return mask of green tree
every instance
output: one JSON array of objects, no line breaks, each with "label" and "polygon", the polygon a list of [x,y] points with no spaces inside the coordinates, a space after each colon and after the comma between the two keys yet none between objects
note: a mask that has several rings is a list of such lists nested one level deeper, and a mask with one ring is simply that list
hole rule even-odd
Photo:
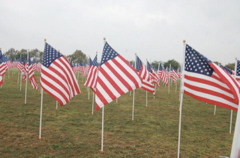
[{"label": "green tree", "polygon": [[235,70],[235,63],[229,63],[224,66],[233,70]]},{"label": "green tree", "polygon": [[87,63],[87,58],[85,54],[80,50],[76,50],[72,55],[68,55],[67,57],[69,60],[70,61],[74,63],[79,63],[81,60],[83,63]]},{"label": "green tree", "polygon": [[176,70],[180,67],[180,65],[176,60],[172,59],[170,60],[168,60],[168,61],[164,63],[164,66],[165,68],[170,67],[170,64],[172,68]]}]

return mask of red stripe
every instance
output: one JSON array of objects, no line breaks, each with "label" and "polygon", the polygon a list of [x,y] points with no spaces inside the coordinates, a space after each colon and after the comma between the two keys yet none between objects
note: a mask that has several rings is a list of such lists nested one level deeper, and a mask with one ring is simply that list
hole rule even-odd
[{"label": "red stripe", "polygon": [[220,106],[224,108],[226,108],[237,111],[237,108],[235,108],[227,104],[221,103],[223,102],[218,102],[218,101],[205,98],[195,95],[184,90],[184,93],[198,100],[211,104]]},{"label": "red stripe", "polygon": [[214,87],[218,88],[229,93],[231,93],[231,90],[228,89],[219,85],[220,84],[217,84],[214,82],[207,80],[195,77],[194,77],[184,74],[184,78],[188,79],[188,80],[196,82],[205,84],[210,85]]},{"label": "red stripe", "polygon": [[185,82],[184,85],[184,86],[189,88],[190,89],[194,90],[195,91],[201,92],[203,93],[212,95],[217,97],[222,98],[229,101],[229,102],[233,102],[234,104],[234,99],[221,93],[211,90],[204,88],[191,85]]}]

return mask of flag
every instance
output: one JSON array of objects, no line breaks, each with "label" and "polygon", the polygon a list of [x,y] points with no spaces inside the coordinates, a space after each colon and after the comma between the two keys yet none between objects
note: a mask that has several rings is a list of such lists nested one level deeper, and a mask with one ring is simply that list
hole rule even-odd
[{"label": "flag", "polygon": [[145,90],[150,92],[151,93],[155,94],[155,88],[153,83],[152,82],[151,78],[150,73],[147,69],[146,67],[142,62],[138,56],[136,56],[136,69],[140,77],[142,82],[142,86],[141,88]]},{"label": "flag", "polygon": [[147,70],[149,71],[151,80],[152,80],[152,83],[157,85],[159,88],[160,84],[159,81],[159,77],[153,68],[151,64],[147,61]]},{"label": "flag", "polygon": [[31,62],[30,57],[27,58],[29,58],[28,61],[28,76],[31,84],[33,88],[37,90],[38,88],[38,84],[36,78],[34,74],[34,72],[36,69],[36,61],[35,60]]},{"label": "flag", "polygon": [[236,64],[235,77],[236,78],[239,83],[240,81],[240,61],[238,60],[236,60]]},{"label": "flag", "polygon": [[135,69],[130,65],[128,61],[119,54],[106,42],[105,43],[102,55],[101,64],[98,70],[98,74],[96,86],[96,99],[95,97],[96,104],[96,108],[97,110],[116,99],[127,92],[135,89],[141,87],[141,80],[138,75]]},{"label": "flag", "polygon": [[42,64],[41,68],[41,72],[40,83],[43,89],[56,100],[58,101],[60,105],[64,105],[69,102],[71,98],[80,93],[80,89],[73,71],[67,58],[61,54],[47,43],[45,43],[45,47],[44,51]]},{"label": "flag", "polygon": [[238,106],[239,98],[239,83],[230,75],[224,70],[220,67],[189,46],[190,45],[186,45],[185,54],[185,59],[184,86],[183,84],[184,89],[184,93],[198,100],[215,105],[234,110],[237,110]]},{"label": "flag", "polygon": [[91,58],[89,58],[90,66],[88,74],[87,79],[84,85],[90,87],[95,93],[96,89],[96,83],[97,77],[98,67],[97,58],[97,54],[94,59],[95,60],[91,60]]}]

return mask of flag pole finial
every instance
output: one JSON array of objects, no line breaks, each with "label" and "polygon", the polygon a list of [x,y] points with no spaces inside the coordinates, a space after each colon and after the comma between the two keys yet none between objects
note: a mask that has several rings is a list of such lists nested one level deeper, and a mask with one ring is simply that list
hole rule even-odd
[{"label": "flag pole finial", "polygon": [[186,42],[186,40],[183,40],[184,45]]},{"label": "flag pole finial", "polygon": [[106,41],[106,37],[104,37],[103,40]]},{"label": "flag pole finial", "polygon": [[44,42],[46,42],[46,39],[44,39]]}]

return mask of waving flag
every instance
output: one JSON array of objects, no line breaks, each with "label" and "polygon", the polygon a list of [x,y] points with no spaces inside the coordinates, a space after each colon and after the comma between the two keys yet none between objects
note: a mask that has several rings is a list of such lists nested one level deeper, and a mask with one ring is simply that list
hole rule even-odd
[{"label": "waving flag", "polygon": [[235,73],[235,77],[239,83],[240,81],[240,61],[238,60],[237,59],[235,64],[236,64],[235,68],[236,67]]},{"label": "waving flag", "polygon": [[47,43],[45,43],[45,47],[43,56],[43,60],[41,68],[41,73],[40,82],[43,89],[56,100],[58,101],[60,105],[64,105],[69,102],[71,98],[80,93],[80,89],[73,71],[67,58],[65,57]]},{"label": "waving flag", "polygon": [[142,86],[141,88],[154,94],[155,92],[155,88],[153,83],[152,82],[151,78],[150,73],[147,69],[146,67],[142,62],[138,56],[136,56],[136,69],[140,77],[142,82]]},{"label": "waving flag", "polygon": [[152,66],[147,60],[147,70],[149,71],[152,82],[153,83],[157,85],[159,88],[160,84],[159,81],[159,77],[152,67]]},{"label": "waving flag", "polygon": [[28,62],[28,76],[31,84],[33,88],[37,90],[38,89],[38,85],[35,75],[34,76],[34,72],[36,69],[36,61],[35,60],[33,61],[30,60],[30,56]]},{"label": "waving flag", "polygon": [[141,80],[138,75],[136,71],[129,63],[126,59],[125,59],[113,49],[112,49],[110,45],[106,42],[104,46],[102,57],[101,64],[98,71],[98,76],[96,86],[96,99],[95,97],[96,104],[96,108],[97,110],[101,108],[105,105],[116,99],[127,92],[135,89],[141,87]]},{"label": "waving flag", "polygon": [[184,93],[198,100],[206,102],[215,105],[234,110],[237,110],[238,106],[239,98],[239,83],[230,75],[227,72],[192,48],[188,45],[186,45],[185,56],[185,61],[184,84]]},{"label": "waving flag", "polygon": [[97,75],[98,67],[97,58],[97,54],[92,62],[91,58],[89,58],[90,64],[90,66],[88,74],[87,79],[84,85],[90,87],[95,93],[96,89],[96,85]]},{"label": "waving flag", "polygon": [[2,59],[2,53],[0,48],[0,87],[3,83],[3,80],[2,75],[3,77],[2,72],[3,67],[2,69],[2,62],[3,64],[1,57]]}]

